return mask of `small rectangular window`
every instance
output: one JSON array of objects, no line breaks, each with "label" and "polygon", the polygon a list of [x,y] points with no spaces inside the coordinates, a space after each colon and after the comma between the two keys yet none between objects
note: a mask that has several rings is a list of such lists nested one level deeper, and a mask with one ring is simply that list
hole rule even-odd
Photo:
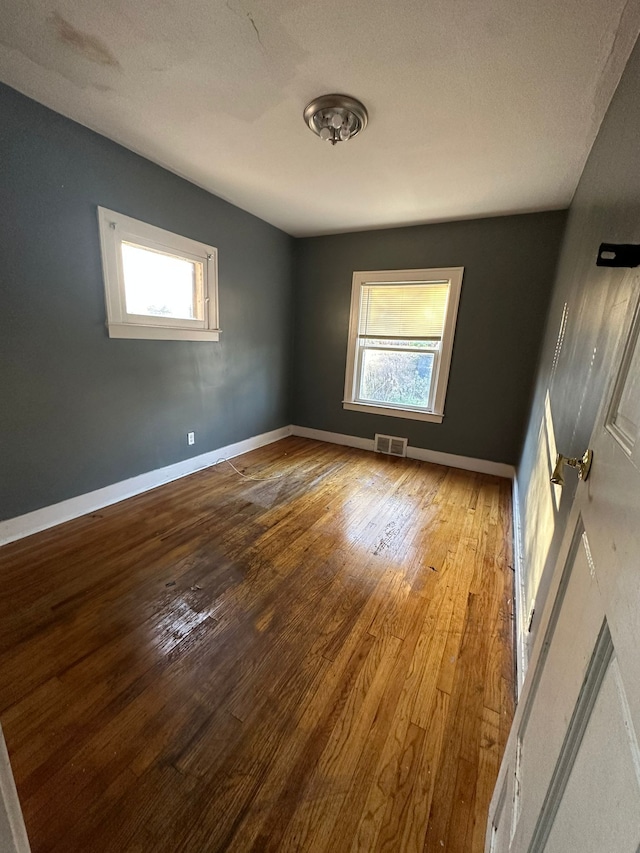
[{"label": "small rectangular window", "polygon": [[219,341],[217,287],[217,250],[212,247],[109,210],[99,207],[98,211],[105,285],[108,330],[111,338],[145,338],[171,340]]},{"label": "small rectangular window", "polygon": [[355,272],[353,281],[344,406],[349,409],[442,422],[463,268],[446,269]]}]

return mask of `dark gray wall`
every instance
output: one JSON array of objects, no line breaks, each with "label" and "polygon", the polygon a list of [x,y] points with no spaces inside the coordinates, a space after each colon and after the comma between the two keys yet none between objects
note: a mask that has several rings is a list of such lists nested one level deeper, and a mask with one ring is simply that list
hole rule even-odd
[{"label": "dark gray wall", "polygon": [[[515,464],[519,456],[537,358],[564,225],[566,212],[553,212],[335,235],[296,240],[295,290],[296,320],[292,405],[295,424],[372,439],[376,432],[404,436],[413,446],[500,462]],[[464,278],[443,424],[439,424],[347,411],[342,408],[352,275],[354,270],[373,270],[441,267],[464,266]]]},{"label": "dark gray wall", "polygon": [[[0,519],[6,519],[233,442],[288,424],[292,239],[279,230],[11,90],[0,85]],[[107,336],[96,209],[99,204],[219,248],[221,343],[110,340]],[[196,446],[186,447],[186,431],[196,430]]]},{"label": "dark gray wall", "polygon": [[[595,263],[600,242],[640,243],[640,42],[632,54],[589,157],[570,210],[535,386],[535,394],[518,474],[525,549],[527,597],[529,604],[535,596],[537,616],[541,614],[551,575],[566,528],[567,519],[577,485],[576,477],[567,476],[558,508],[550,492],[549,476],[554,446],[565,455],[581,455],[588,446],[600,402],[606,387],[625,320],[637,297],[639,282],[638,271],[599,269]],[[559,341],[560,327],[566,304],[567,320],[563,341]]]}]

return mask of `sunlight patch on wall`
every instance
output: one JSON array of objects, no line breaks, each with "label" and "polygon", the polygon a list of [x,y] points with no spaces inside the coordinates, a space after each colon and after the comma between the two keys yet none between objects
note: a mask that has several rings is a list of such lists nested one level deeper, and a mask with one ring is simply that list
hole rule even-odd
[{"label": "sunlight patch on wall", "polygon": [[555,432],[551,408],[549,390],[545,395],[544,412],[544,422],[548,464],[548,485],[554,501],[556,511],[560,510],[559,509],[562,492],[562,486],[550,482],[550,477],[553,471],[558,454],[555,436]]},{"label": "sunlight patch on wall", "polygon": [[529,520],[525,533],[525,552],[527,556],[528,571],[525,584],[526,612],[528,613],[536,594],[552,541],[562,488],[549,482],[557,454],[555,435],[549,393],[547,389],[544,406],[544,412],[540,424],[536,449],[536,457],[529,486],[524,499],[526,516]]},{"label": "sunlight patch on wall", "polygon": [[549,388],[553,381],[557,368],[564,341],[568,319],[568,303],[565,301],[563,308],[560,325],[555,348],[549,383]]}]

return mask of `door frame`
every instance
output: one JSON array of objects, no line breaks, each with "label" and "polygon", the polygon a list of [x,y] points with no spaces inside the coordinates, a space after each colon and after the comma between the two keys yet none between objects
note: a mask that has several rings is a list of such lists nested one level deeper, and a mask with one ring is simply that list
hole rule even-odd
[{"label": "door frame", "polygon": [[583,528],[580,509],[575,498],[568,517],[562,544],[554,568],[548,595],[535,640],[527,670],[527,676],[518,697],[518,702],[497,779],[489,810],[485,842],[485,850],[490,852],[493,829],[497,818],[504,819],[505,815],[510,817],[510,831],[513,836],[514,805],[517,794],[517,741],[523,717],[528,712],[542,674],[555,621],[562,605],[562,588],[568,581],[566,569],[575,548],[579,547]]},{"label": "door frame", "polygon": [[4,736],[0,725],[0,848],[8,853],[30,853],[30,847],[10,763]]}]

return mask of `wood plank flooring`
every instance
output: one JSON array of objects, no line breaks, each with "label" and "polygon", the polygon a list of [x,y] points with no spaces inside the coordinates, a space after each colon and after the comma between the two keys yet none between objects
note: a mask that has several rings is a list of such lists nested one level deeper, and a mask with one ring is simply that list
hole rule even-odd
[{"label": "wood plank flooring", "polygon": [[482,852],[488,806],[513,714],[512,588],[510,483],[506,480],[292,437],[234,460],[240,471],[266,480],[244,480],[226,463],[0,549],[0,714],[33,853],[271,851],[429,853]]}]

